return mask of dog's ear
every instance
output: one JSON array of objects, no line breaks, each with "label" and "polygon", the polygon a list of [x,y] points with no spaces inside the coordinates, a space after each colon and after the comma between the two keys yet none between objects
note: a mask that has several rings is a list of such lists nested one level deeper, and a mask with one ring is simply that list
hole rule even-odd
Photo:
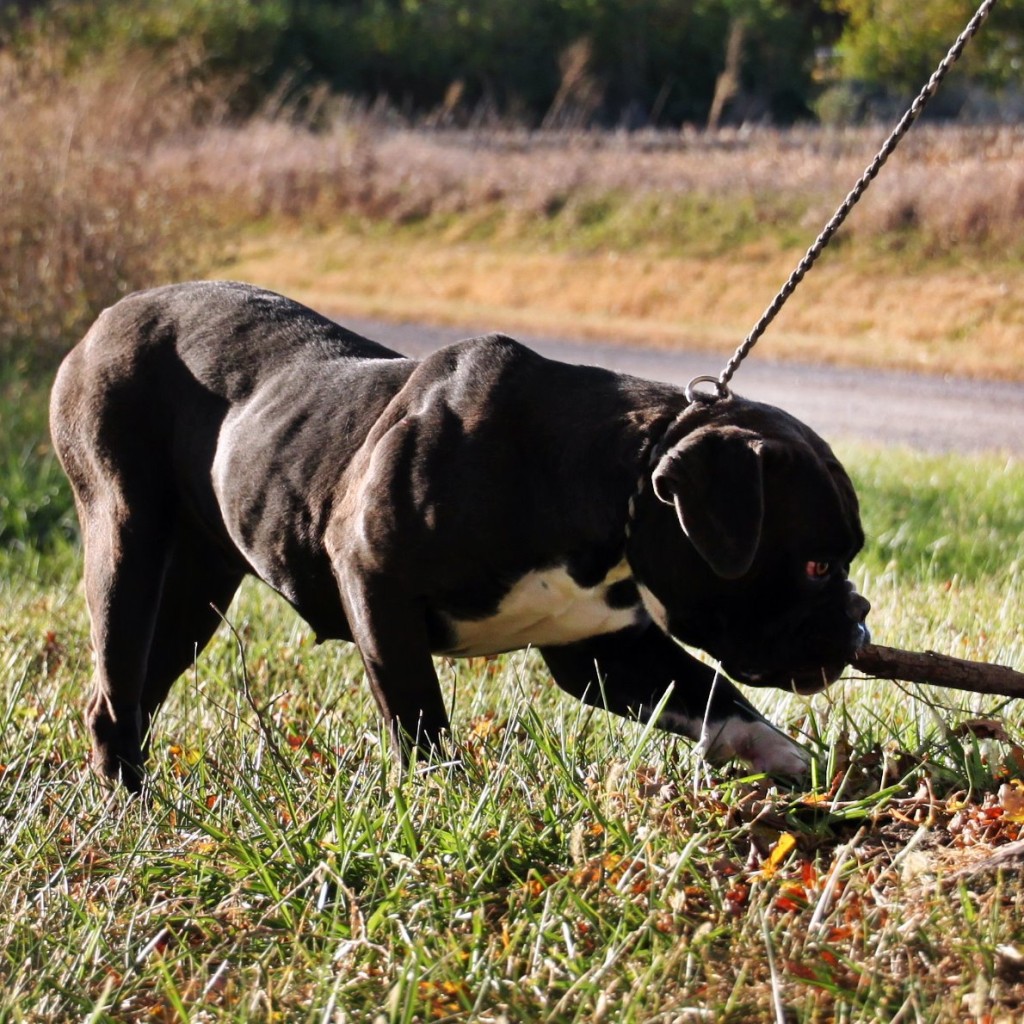
[{"label": "dog's ear", "polygon": [[750,569],[760,542],[764,510],[762,467],[762,440],[757,434],[735,427],[707,426],[682,439],[660,459],[652,474],[653,489],[660,500],[675,507],[682,529],[701,556],[720,577],[735,580]]}]

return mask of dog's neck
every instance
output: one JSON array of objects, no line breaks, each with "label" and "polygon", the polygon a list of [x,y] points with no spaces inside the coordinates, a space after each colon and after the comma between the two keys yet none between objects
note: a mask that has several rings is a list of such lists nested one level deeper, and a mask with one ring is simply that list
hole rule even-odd
[{"label": "dog's neck", "polygon": [[687,414],[697,403],[689,402],[659,431],[645,436],[638,453],[638,461],[641,467],[636,484],[628,500],[625,533],[627,547],[631,536],[640,502],[650,482],[655,469],[667,450],[675,440],[674,429]]}]

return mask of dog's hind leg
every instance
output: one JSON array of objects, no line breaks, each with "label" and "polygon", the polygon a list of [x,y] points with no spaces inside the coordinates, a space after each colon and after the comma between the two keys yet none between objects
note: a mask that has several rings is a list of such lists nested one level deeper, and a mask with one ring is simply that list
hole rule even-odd
[{"label": "dog's hind leg", "polygon": [[140,703],[173,531],[175,501],[166,470],[161,467],[159,433],[154,427],[149,403],[133,399],[137,355],[130,340],[106,329],[107,317],[101,317],[83,342],[68,355],[57,374],[50,402],[50,427],[55,449],[72,485],[84,544],[84,586],[90,621],[94,663],[92,690],[86,704],[86,721],[93,738],[93,763],[99,775],[112,782],[120,779],[132,792],[141,789],[143,715]]},{"label": "dog's hind leg", "polygon": [[655,724],[661,728],[702,742],[707,759],[719,763],[737,755],[759,771],[786,776],[804,775],[810,758],[802,748],[763,717],[723,675],[716,678],[714,670],[694,658],[653,624],[557,647],[540,649],[558,685],[584,702],[624,716],[648,721],[665,700]]},{"label": "dog's hind leg", "polygon": [[85,549],[85,584],[95,662],[92,692],[86,706],[86,719],[92,735],[94,766],[103,778],[113,781],[120,779],[133,793],[141,789],[143,716],[141,700],[167,558],[169,526],[163,513],[144,514],[112,484],[105,491],[91,489],[87,499],[78,501]]},{"label": "dog's hind leg", "polygon": [[[151,722],[172,685],[208,643],[243,576],[243,569],[225,563],[223,555],[211,545],[186,539],[176,530],[169,512],[142,505],[135,499],[125,507],[121,501],[79,502],[85,542],[85,587],[90,616],[95,665],[92,693],[86,705],[86,719],[93,737],[93,763],[102,778],[121,781],[133,793],[141,788]],[[122,511],[111,515],[111,507],[120,507]]]},{"label": "dog's hind leg", "polygon": [[140,700],[141,727],[143,736],[142,755],[147,756],[153,720],[175,680],[184,673],[207,644],[220,623],[244,575],[244,569],[225,560],[223,552],[212,544],[184,534],[180,529],[173,544],[165,572]]}]

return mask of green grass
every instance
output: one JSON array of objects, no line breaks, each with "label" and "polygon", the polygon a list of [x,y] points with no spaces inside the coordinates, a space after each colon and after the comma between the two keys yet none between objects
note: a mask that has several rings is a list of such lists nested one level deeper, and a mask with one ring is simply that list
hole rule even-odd
[{"label": "green grass", "polygon": [[78,557],[74,544],[77,528],[69,485],[53,455],[48,439],[47,416],[48,379],[40,379],[38,373],[30,373],[24,364],[0,365],[0,579],[12,576],[55,577],[70,570]]},{"label": "green grass", "polygon": [[[815,785],[788,792],[735,768],[708,772],[689,745],[579,705],[558,693],[533,655],[518,653],[490,662],[438,662],[465,765],[463,773],[420,772],[401,780],[390,765],[356,654],[344,644],[313,646],[308,629],[259,585],[246,586],[228,615],[238,637],[224,629],[179,682],[157,726],[149,803],[108,798],[89,772],[81,707],[90,672],[87,625],[69,533],[69,498],[39,437],[42,388],[9,384],[19,426],[1,436],[3,517],[0,647],[0,1020],[388,1021],[763,1021],[776,1019],[776,1002],[798,1021],[1019,1020],[1024,993],[1013,955],[1024,948],[1024,891],[1016,871],[949,882],[953,873],[1019,833],[1010,785],[1024,767],[1021,710],[991,698],[850,679],[811,699],[760,691],[752,695],[774,720],[802,736],[817,757]],[[1024,665],[1021,618],[1024,467],[987,458],[937,458],[852,447],[841,451],[858,484],[870,541],[855,573],[874,604],[873,625],[879,640]],[[1008,738],[980,738],[957,727],[983,715],[999,720]]]},{"label": "green grass", "polygon": [[539,237],[530,240],[532,244],[547,243],[583,252],[654,250],[665,254],[706,258],[733,252],[751,243],[768,241],[781,250],[802,240],[794,228],[806,211],[796,199],[776,195],[722,197],[698,192],[667,196],[636,196],[613,191],[589,196],[573,197],[545,220],[530,225]]},{"label": "green grass", "polygon": [[800,230],[801,219],[806,213],[806,203],[787,195],[718,195],[698,192],[667,195],[633,194],[620,188],[603,191],[554,193],[546,198],[541,209],[528,216],[514,206],[500,202],[453,213],[428,210],[391,222],[353,221],[352,230],[418,239],[448,236],[464,241],[514,244],[532,251],[542,248],[578,253],[643,251],[668,256],[709,258],[731,253],[755,243],[769,244],[779,251],[806,242],[806,232]]},{"label": "green grass", "polygon": [[1017,461],[993,457],[973,459],[923,455],[889,449],[870,450],[853,448],[843,452],[855,475],[868,542],[859,562],[875,574],[893,568],[935,581],[965,579],[980,582],[1019,572],[1024,551],[1024,472]]}]

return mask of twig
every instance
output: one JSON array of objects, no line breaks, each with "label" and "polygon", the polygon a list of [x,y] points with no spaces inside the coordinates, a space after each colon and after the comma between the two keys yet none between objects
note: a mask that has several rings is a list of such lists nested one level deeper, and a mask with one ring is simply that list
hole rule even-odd
[{"label": "twig", "polygon": [[1006,666],[957,658],[929,651],[915,652],[870,644],[861,649],[852,662],[852,666],[867,676],[918,683],[927,683],[980,693],[1014,697],[1024,697],[1024,674]]},{"label": "twig", "polygon": [[1024,858],[1024,840],[1019,839],[1008,844],[982,860],[955,872],[943,880],[942,885],[948,887],[989,872],[994,872],[1001,869],[1019,872]]}]

